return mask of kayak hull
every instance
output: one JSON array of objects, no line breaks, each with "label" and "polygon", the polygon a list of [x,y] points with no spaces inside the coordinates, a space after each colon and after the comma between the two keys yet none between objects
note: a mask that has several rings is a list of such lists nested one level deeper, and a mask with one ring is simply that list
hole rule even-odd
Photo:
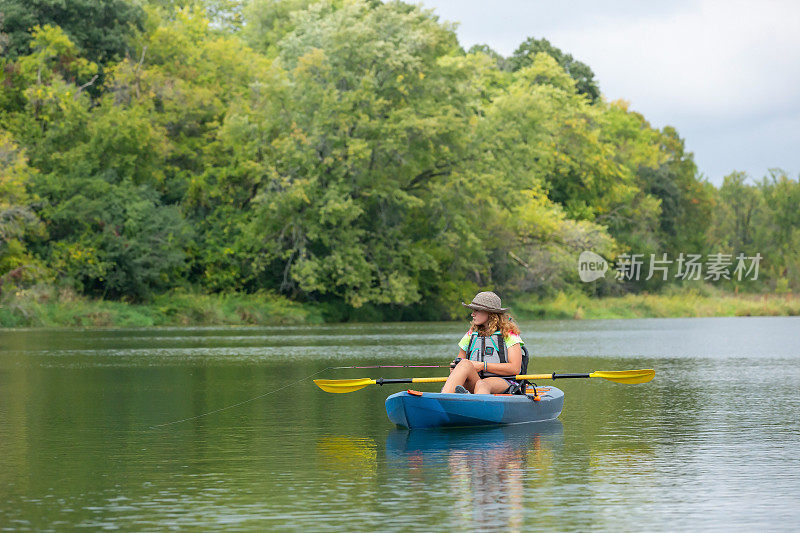
[{"label": "kayak hull", "polygon": [[408,428],[463,427],[541,422],[556,419],[563,409],[564,395],[562,391],[554,387],[539,387],[539,402],[523,395],[497,395],[420,392],[401,391],[388,397],[386,401],[386,410],[390,421],[401,427]]}]

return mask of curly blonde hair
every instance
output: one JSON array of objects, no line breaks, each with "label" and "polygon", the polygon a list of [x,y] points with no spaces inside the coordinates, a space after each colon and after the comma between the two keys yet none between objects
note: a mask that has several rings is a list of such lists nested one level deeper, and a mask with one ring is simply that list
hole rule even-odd
[{"label": "curly blonde hair", "polygon": [[489,337],[499,330],[505,338],[511,334],[520,335],[520,330],[513,318],[509,313],[496,313],[488,312],[489,316],[485,323],[479,326],[471,322],[470,332],[477,332],[479,336]]}]

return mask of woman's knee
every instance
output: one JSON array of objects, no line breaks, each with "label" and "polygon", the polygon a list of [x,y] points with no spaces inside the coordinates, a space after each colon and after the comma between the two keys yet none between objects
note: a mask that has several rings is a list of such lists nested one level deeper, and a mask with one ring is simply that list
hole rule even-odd
[{"label": "woman's knee", "polygon": [[466,359],[462,359],[456,366],[454,370],[457,370],[465,375],[468,375],[473,372],[473,365],[471,361]]}]

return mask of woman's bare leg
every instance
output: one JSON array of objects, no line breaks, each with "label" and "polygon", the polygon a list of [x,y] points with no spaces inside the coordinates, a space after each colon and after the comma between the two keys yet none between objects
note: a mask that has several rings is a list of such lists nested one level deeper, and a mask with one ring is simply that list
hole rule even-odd
[{"label": "woman's bare leg", "polygon": [[509,388],[509,383],[504,379],[497,377],[488,377],[477,381],[474,388],[474,394],[499,394],[504,392]]},{"label": "woman's bare leg", "polygon": [[473,391],[476,383],[481,379],[470,360],[462,359],[451,372],[441,391],[443,393],[454,393],[456,385],[462,385],[469,390]]}]

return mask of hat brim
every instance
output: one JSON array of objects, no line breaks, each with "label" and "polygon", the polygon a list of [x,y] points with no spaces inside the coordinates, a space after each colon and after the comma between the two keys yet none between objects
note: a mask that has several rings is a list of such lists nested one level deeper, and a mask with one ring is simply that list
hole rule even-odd
[{"label": "hat brim", "polygon": [[463,302],[461,302],[463,306],[475,310],[479,311],[483,311],[495,313],[503,313],[507,312],[510,308],[492,308],[473,303],[468,304]]}]

